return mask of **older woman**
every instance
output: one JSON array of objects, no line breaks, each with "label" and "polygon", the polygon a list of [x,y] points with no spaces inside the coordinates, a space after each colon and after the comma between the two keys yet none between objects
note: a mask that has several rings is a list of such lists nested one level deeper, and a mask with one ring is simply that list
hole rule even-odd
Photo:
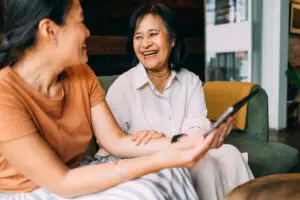
[{"label": "older woman", "polygon": [[[134,12],[130,20],[131,35],[129,36],[128,49],[133,55],[133,68],[122,75],[113,83],[108,92],[106,99],[116,119],[125,132],[129,133],[140,130],[154,130],[159,132],[163,132],[166,136],[171,137],[177,134],[194,132],[203,133],[211,126],[210,121],[206,118],[207,112],[204,95],[201,82],[198,76],[186,69],[180,68],[185,54],[183,41],[176,30],[174,17],[171,11],[163,5],[159,4],[152,4],[143,6]],[[235,187],[253,178],[253,176],[247,164],[244,160],[240,152],[234,147],[230,145],[223,145],[221,148],[212,150],[191,170],[191,174],[200,199],[206,200],[217,199],[223,199],[224,195],[230,191]],[[222,145],[224,137],[230,133],[231,129],[230,125],[223,125],[218,145]],[[139,136],[139,141],[148,141],[149,136],[141,132]]]},{"label": "older woman", "polygon": [[[86,200],[91,199],[154,199],[158,200],[171,199],[198,199],[194,190],[191,185],[189,176],[184,169],[175,167],[191,167],[214,145],[215,141],[222,132],[218,129],[210,136],[206,138],[196,135],[181,138],[179,142],[171,144],[171,138],[152,139],[145,145],[139,145],[135,137],[125,134],[116,123],[104,99],[103,90],[99,84],[95,75],[87,65],[87,54],[85,40],[90,34],[83,22],[83,13],[79,0],[6,0],[4,4],[4,23],[5,27],[4,38],[0,47],[0,66],[3,66],[0,73],[0,199],[40,199],[48,199],[55,200],[73,197]],[[119,157],[137,157],[137,158],[117,160],[105,163],[95,162],[91,165],[79,166],[83,159],[83,154],[92,136],[93,132],[98,140],[112,155]],[[152,131],[146,134],[155,136],[160,134]],[[171,178],[175,175],[176,179]]]}]

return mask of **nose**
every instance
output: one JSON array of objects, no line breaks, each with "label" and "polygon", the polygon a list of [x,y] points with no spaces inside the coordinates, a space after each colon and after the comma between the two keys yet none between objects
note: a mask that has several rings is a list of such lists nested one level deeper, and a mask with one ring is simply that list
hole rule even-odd
[{"label": "nose", "polygon": [[86,36],[87,38],[90,37],[90,31],[86,26]]},{"label": "nose", "polygon": [[142,43],[141,46],[146,49],[153,44],[152,43],[152,42],[150,38],[149,37],[145,37],[142,39]]}]

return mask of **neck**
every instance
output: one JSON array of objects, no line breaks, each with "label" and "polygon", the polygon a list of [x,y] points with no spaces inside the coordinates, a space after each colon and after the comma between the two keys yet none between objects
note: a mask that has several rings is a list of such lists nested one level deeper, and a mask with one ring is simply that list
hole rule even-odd
[{"label": "neck", "polygon": [[164,89],[171,74],[171,69],[170,71],[169,67],[166,67],[161,70],[146,70],[149,78],[151,81],[155,86],[158,91],[163,92]]},{"label": "neck", "polygon": [[[58,78],[64,69],[59,64],[54,62],[49,59],[42,59],[47,56],[34,52],[27,51],[21,59],[13,65],[13,70],[20,76],[30,85],[35,89],[39,91],[42,95],[47,96],[53,96],[53,88],[57,92],[56,88],[60,86],[60,82]],[[55,93],[54,95],[55,97],[56,92]]]}]

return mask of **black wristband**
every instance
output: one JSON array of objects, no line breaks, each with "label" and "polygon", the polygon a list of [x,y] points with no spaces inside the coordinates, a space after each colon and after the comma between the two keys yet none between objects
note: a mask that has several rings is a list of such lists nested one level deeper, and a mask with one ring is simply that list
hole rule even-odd
[{"label": "black wristband", "polygon": [[171,140],[171,143],[174,143],[179,141],[181,137],[185,135],[186,134],[176,134],[178,135],[174,135]]}]

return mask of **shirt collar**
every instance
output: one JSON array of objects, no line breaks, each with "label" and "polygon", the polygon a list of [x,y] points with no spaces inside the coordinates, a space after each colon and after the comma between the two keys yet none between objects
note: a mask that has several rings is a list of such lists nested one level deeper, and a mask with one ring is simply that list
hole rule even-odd
[{"label": "shirt collar", "polygon": [[[151,83],[144,67],[143,64],[139,63],[135,68],[136,68],[134,76],[134,83],[135,89],[139,89],[145,85]],[[169,80],[169,83],[172,84],[174,79],[178,81],[180,83],[182,79],[182,77],[180,75],[181,73],[174,70],[171,71],[171,76]]]},{"label": "shirt collar", "polygon": [[134,85],[136,89],[140,89],[143,86],[150,82],[150,81],[147,74],[145,69],[143,65],[140,63],[134,68],[136,68],[134,76]]}]

